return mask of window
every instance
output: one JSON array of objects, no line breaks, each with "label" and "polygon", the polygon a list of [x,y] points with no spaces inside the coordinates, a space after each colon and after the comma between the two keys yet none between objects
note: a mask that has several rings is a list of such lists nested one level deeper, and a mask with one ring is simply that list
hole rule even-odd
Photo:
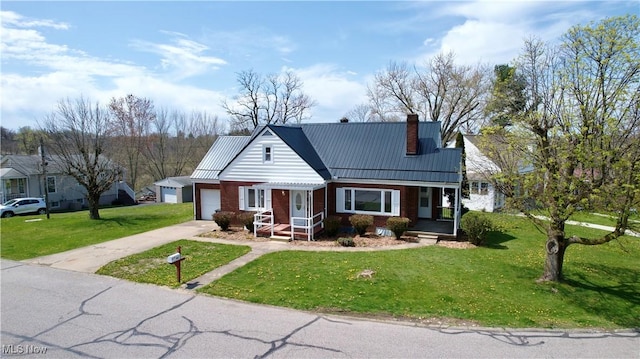
[{"label": "window", "polygon": [[250,187],[239,186],[239,210],[255,210],[266,209],[270,207],[270,199],[269,192],[262,189],[258,189]]},{"label": "window", "polygon": [[264,146],[263,149],[263,162],[266,163],[273,163],[273,159],[272,146]]},{"label": "window", "polygon": [[337,212],[348,213],[378,214],[383,215],[399,215],[399,190],[394,190],[351,188],[336,188],[337,202]]},{"label": "window", "polygon": [[60,207],[60,202],[58,201],[51,201],[50,204],[51,208],[56,208]]},{"label": "window", "polygon": [[25,193],[25,179],[23,178],[19,178],[18,180],[17,178],[18,189],[18,193]]},{"label": "window", "polygon": [[470,194],[488,195],[488,188],[489,184],[490,183],[486,182],[472,181],[474,182],[470,182]]},{"label": "window", "polygon": [[54,177],[47,177],[47,192],[50,193],[55,193],[56,191],[56,178]]}]

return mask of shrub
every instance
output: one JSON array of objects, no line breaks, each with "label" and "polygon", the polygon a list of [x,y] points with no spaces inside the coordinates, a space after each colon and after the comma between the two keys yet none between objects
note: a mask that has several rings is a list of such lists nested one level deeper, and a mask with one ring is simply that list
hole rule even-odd
[{"label": "shrub", "polygon": [[236,215],[235,212],[223,211],[219,211],[221,212],[216,212],[213,216],[214,221],[218,224],[223,231],[227,231],[231,223]]},{"label": "shrub", "polygon": [[397,240],[399,240],[403,234],[408,228],[409,222],[410,222],[409,218],[403,217],[389,217],[386,223],[387,229],[393,232]]},{"label": "shrub", "polygon": [[338,238],[337,241],[341,246],[346,247],[355,247],[355,243],[353,239],[349,237],[340,237],[342,238]]},{"label": "shrub", "polygon": [[369,215],[365,215],[357,214],[358,215],[353,215],[348,218],[353,227],[356,232],[361,236],[365,234],[368,227],[373,224],[373,216]]},{"label": "shrub", "polygon": [[326,235],[330,237],[336,236],[338,234],[340,227],[341,222],[341,218],[337,216],[328,216],[324,221],[324,230]]},{"label": "shrub", "polygon": [[253,231],[254,227],[254,218],[255,212],[243,212],[239,214],[238,215],[238,219],[244,226],[247,230],[252,231]]},{"label": "shrub", "polygon": [[479,245],[483,244],[486,239],[487,234],[494,228],[492,221],[485,215],[481,213],[475,212],[469,212],[462,216],[461,223],[461,227],[466,234],[470,242],[475,245]]}]

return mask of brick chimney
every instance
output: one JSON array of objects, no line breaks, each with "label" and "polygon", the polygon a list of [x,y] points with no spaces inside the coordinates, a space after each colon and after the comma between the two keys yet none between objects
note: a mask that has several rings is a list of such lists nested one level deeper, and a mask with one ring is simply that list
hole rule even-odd
[{"label": "brick chimney", "polygon": [[418,130],[419,122],[417,114],[407,114],[406,137],[406,155],[417,155],[419,149]]}]

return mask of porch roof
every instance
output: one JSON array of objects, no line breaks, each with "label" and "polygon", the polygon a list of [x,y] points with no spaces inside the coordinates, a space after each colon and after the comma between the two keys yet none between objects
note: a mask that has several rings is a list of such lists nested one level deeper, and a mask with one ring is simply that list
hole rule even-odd
[{"label": "porch roof", "polygon": [[251,186],[260,189],[270,189],[293,190],[303,190],[312,191],[318,189],[323,188],[327,185],[323,183],[295,183],[273,182],[266,182],[262,183]]}]

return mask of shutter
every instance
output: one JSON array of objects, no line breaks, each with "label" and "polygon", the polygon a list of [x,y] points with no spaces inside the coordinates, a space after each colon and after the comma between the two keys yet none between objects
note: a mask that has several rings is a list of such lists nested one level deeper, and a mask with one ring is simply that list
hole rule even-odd
[{"label": "shutter", "polygon": [[240,186],[238,187],[239,203],[239,210],[244,210],[245,208],[245,188],[244,186]]},{"label": "shutter", "polygon": [[392,193],[392,215],[395,216],[399,216],[400,214],[400,191],[398,190],[393,190]]},{"label": "shutter", "polygon": [[345,212],[344,205],[344,188],[336,188],[336,212],[341,213]]},{"label": "shutter", "polygon": [[270,189],[265,189],[265,210],[271,210],[272,208],[272,190]]}]

